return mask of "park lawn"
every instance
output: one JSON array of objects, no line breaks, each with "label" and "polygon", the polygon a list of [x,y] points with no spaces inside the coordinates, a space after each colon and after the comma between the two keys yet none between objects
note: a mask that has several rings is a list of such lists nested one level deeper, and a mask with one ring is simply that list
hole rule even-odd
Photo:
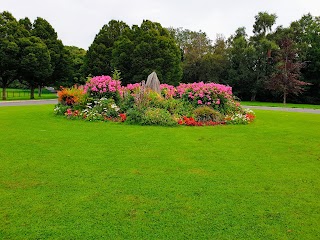
[{"label": "park lawn", "polygon": [[250,125],[205,127],[150,127],[133,126],[117,123],[89,122],[67,119],[53,115],[53,105],[0,108],[0,123],[2,131],[0,138],[0,239],[45,239],[49,238],[66,239],[320,239],[320,205],[320,133],[319,129],[320,115],[314,114],[265,111],[256,110],[257,120]]},{"label": "park lawn", "polygon": [[285,104],[281,103],[265,102],[261,102],[253,101],[254,102],[248,101],[242,101],[241,104],[247,106],[259,106],[276,107],[294,108],[299,108],[316,109],[320,109],[320,105],[306,104],[301,104],[289,103]]},{"label": "park lawn", "polygon": [[[30,98],[30,90],[28,89],[20,89],[8,88],[7,90],[6,88],[7,94],[7,101],[18,100],[29,100]],[[38,96],[38,89],[35,89],[35,94],[34,96],[36,100],[39,99],[53,99],[57,98],[57,94],[51,92],[46,89],[44,89],[43,88],[41,97]],[[0,101],[4,101],[2,99],[2,88],[0,88]]]}]

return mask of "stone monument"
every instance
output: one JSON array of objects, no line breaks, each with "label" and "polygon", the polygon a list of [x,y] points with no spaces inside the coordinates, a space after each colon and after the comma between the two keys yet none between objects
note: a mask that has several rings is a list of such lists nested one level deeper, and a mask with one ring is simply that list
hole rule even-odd
[{"label": "stone monument", "polygon": [[160,82],[157,76],[156,72],[153,72],[148,76],[147,81],[145,86],[160,94],[161,93],[160,86]]}]

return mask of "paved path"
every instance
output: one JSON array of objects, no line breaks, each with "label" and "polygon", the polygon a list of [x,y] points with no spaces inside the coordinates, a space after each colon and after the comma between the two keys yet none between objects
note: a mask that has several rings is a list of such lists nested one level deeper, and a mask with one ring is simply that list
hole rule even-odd
[{"label": "paved path", "polygon": [[[48,99],[46,100],[32,100],[12,101],[0,101],[0,107],[3,106],[18,106],[33,105],[52,104],[57,104],[59,100],[55,99]],[[245,108],[255,109],[268,110],[279,111],[298,112],[309,113],[320,114],[320,109],[314,109],[298,108],[294,108],[274,107],[254,106],[242,106]]]},{"label": "paved path", "polygon": [[298,108],[291,108],[279,107],[275,107],[257,106],[247,106],[241,105],[245,108],[254,109],[268,110],[279,111],[296,112],[309,113],[320,114],[320,109],[316,109]]},{"label": "paved path", "polygon": [[0,107],[3,106],[18,106],[31,105],[35,105],[52,104],[57,104],[58,102],[58,100],[56,99],[46,99],[42,100],[30,100],[12,101],[0,101]]}]

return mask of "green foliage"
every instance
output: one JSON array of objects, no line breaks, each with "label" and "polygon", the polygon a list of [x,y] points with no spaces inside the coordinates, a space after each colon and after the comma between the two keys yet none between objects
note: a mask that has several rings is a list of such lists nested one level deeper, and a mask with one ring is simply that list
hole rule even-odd
[{"label": "green foliage", "polygon": [[33,99],[34,97],[34,88],[43,83],[43,79],[48,78],[52,73],[52,68],[50,60],[51,60],[50,53],[46,45],[42,42],[40,38],[32,36],[33,37],[23,38],[19,39],[19,43],[21,51],[20,72],[20,76],[25,79],[25,83],[29,86],[31,90],[31,94],[30,98]]},{"label": "green foliage", "polygon": [[122,37],[114,44],[112,58],[112,65],[123,73],[123,84],[139,82],[147,77],[152,71],[156,71],[160,81],[167,84],[177,85],[181,78],[182,74],[181,63],[180,64],[181,54],[179,49],[175,44],[174,39],[170,36],[169,32],[158,23],[145,20],[140,27],[134,26],[126,31]]},{"label": "green foliage", "polygon": [[125,112],[127,112],[129,109],[134,107],[135,103],[135,99],[131,94],[125,93],[124,94],[122,101],[120,103],[120,108]]},{"label": "green foliage", "polygon": [[72,64],[67,51],[64,47],[62,41],[57,38],[57,34],[54,29],[49,22],[42,18],[38,17],[34,22],[30,31],[31,34],[41,39],[47,47],[49,51],[50,55],[50,62],[52,69],[52,73],[47,77],[42,79],[42,81],[38,83],[41,86],[50,85],[54,84],[55,86],[59,86],[59,83],[67,82],[68,78],[71,73]]},{"label": "green foliage", "polygon": [[86,80],[83,73],[84,57],[85,59],[86,52],[84,49],[73,46],[64,46],[64,48],[66,52],[66,57],[68,60],[70,64],[69,74],[66,79],[62,82],[60,81],[56,81],[55,84],[57,86],[66,86],[70,87],[75,84],[79,84],[81,85],[85,84]]},{"label": "green foliage", "polygon": [[144,112],[145,110],[140,108],[132,107],[134,108],[130,108],[127,112],[127,120],[126,122],[133,124],[141,124],[143,118]]},{"label": "green foliage", "polygon": [[57,115],[65,115],[65,114],[67,110],[70,106],[62,104],[63,103],[60,103],[56,105],[54,109],[54,113]]},{"label": "green foliage", "polygon": [[121,74],[120,70],[116,69],[115,68],[112,72],[112,79],[117,80],[121,80],[122,78],[121,79]]},{"label": "green foliage", "polygon": [[272,27],[275,23],[277,18],[276,14],[270,14],[266,12],[259,12],[258,15],[255,16],[255,22],[253,26],[253,32],[257,35],[264,37],[266,35],[267,31],[270,31],[271,33]]},{"label": "green foliage", "polygon": [[152,125],[169,126],[173,126],[177,125],[177,123],[173,118],[172,116],[167,110],[159,108],[150,108],[146,109],[143,115],[140,123],[143,125]]},{"label": "green foliage", "polygon": [[20,48],[18,42],[18,38],[23,36],[27,34],[12,15],[11,13],[5,11],[0,14],[0,87],[2,87],[2,99],[5,100],[6,98],[6,90],[13,81],[18,77],[19,61],[19,56]]},{"label": "green foliage", "polygon": [[183,101],[180,99],[168,98],[170,99],[166,99],[161,102],[162,103],[161,105],[163,109],[165,109],[173,115],[176,116],[187,116],[187,117],[191,116],[193,108],[192,104],[191,103],[187,101]]},{"label": "green foliage", "polygon": [[276,15],[260,12],[256,17],[256,21],[254,27],[254,33],[256,34],[248,39],[244,28],[238,29],[234,35],[229,40],[229,64],[228,72],[230,85],[234,86],[234,93],[243,99],[250,99],[254,101],[258,95],[262,95],[264,91],[267,80],[271,77],[274,66],[271,53],[278,48],[277,44],[271,39],[272,33],[267,35],[267,31],[271,31],[276,19]]},{"label": "green foliage", "polygon": [[214,82],[218,83],[226,81],[226,71],[228,58],[227,57],[227,48],[226,43],[222,35],[218,37],[213,45],[211,41],[204,32],[200,31],[199,32],[191,31],[187,29],[185,30],[181,28],[173,29],[175,28],[168,28],[170,34],[175,38],[176,42],[180,49],[183,55],[182,57],[183,77],[182,82],[198,82],[202,81],[207,82]]},{"label": "green foliage", "polygon": [[[94,76],[105,75],[111,75],[112,71],[115,68],[111,66],[112,56],[112,52],[114,44],[128,27],[128,25],[121,21],[111,20],[108,24],[104,25],[96,36],[87,53],[84,60],[85,64],[84,68],[85,76],[90,74]],[[122,70],[123,69],[117,68],[118,69]]]},{"label": "green foliage", "polygon": [[300,98],[294,98],[301,102],[306,103],[320,104],[320,51],[320,34],[319,36],[320,28],[320,16],[313,16],[310,14],[302,16],[299,20],[292,23],[289,29],[291,33],[292,38],[297,45],[299,57],[301,62],[305,63],[305,65],[301,72],[302,72],[302,80],[311,84],[307,89],[307,90]]},{"label": "green foliage", "polygon": [[[0,53],[1,59],[7,62],[6,67],[1,74],[1,63],[0,66],[0,77],[5,89],[13,81],[19,78],[20,81],[28,86],[31,90],[31,98],[34,98],[34,88],[39,86],[40,89],[46,85],[50,85],[55,82],[66,82],[66,80],[70,74],[70,61],[61,41],[57,39],[57,34],[49,22],[42,18],[37,18],[32,25],[31,21],[28,18],[20,19],[18,23],[11,14],[7,12],[0,13],[0,22],[1,34],[5,34],[1,38]],[[5,47],[6,51],[1,51],[2,47]],[[41,91],[39,91],[39,96],[41,95]]]},{"label": "green foliage", "polygon": [[193,112],[195,120],[197,121],[204,122],[210,121],[219,122],[223,120],[224,118],[224,116],[219,112],[207,106],[202,106],[197,108],[193,111]]}]

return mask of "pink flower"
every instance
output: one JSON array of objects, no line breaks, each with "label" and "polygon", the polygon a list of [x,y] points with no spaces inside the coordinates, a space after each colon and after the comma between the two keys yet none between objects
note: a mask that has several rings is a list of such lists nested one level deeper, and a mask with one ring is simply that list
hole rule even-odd
[{"label": "pink flower", "polygon": [[217,106],[218,105],[220,104],[220,100],[219,98],[216,102]]},{"label": "pink flower", "polygon": [[199,105],[203,104],[201,100],[197,100],[199,101],[197,102]]}]

